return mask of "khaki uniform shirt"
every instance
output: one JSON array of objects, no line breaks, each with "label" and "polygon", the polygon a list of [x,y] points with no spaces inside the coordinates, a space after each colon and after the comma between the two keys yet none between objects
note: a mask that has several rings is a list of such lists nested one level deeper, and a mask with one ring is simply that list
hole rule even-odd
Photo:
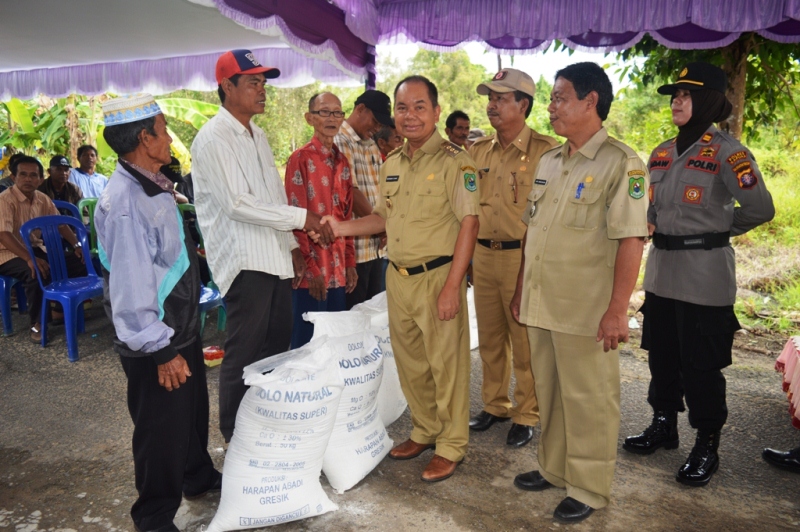
[{"label": "khaki uniform shirt", "polygon": [[[48,196],[41,192],[35,190],[33,201],[29,200],[17,187],[13,186],[0,194],[0,232],[10,232],[21,239],[20,229],[23,224],[31,219],[43,216],[59,214],[53,203]],[[0,243],[0,265],[18,256]],[[38,230],[31,233],[31,247],[41,247],[43,243]],[[26,261],[28,257],[20,257]]]},{"label": "khaki uniform shirt", "polygon": [[373,212],[386,220],[389,259],[399,267],[414,267],[442,256],[453,255],[461,221],[465,216],[478,214],[477,172],[475,163],[467,152],[442,138],[437,130],[431,138],[409,158],[407,143],[390,154],[381,168],[380,193],[381,198]]},{"label": "khaki uniform shirt", "polygon": [[[698,141],[678,157],[673,139],[665,142],[653,151],[649,163],[651,178],[648,221],[656,226],[656,232],[667,235],[694,235],[708,233],[730,232],[732,236],[739,235],[772,219],[774,212],[772,199],[752,154],[737,140],[712,126]],[[708,306],[726,306],[735,303],[736,287],[734,250],[731,246],[706,250],[661,250],[651,246],[648,256],[644,281],[645,290],[662,297]]]},{"label": "khaki uniform shirt", "polygon": [[543,155],[536,170],[523,221],[528,224],[522,301],[520,313],[521,321],[529,326],[582,336],[596,336],[601,319],[611,300],[615,262],[619,239],[648,236],[646,223],[648,175],[645,165],[632,149],[613,138],[603,128],[570,157],[568,143]]},{"label": "khaki uniform shirt", "polygon": [[526,125],[515,140],[503,149],[495,135],[478,139],[469,152],[478,165],[478,184],[480,195],[480,226],[478,238],[482,239],[503,241],[520,240],[524,237],[526,226],[521,219],[527,203],[526,199],[533,185],[533,175],[543,153],[559,144],[554,138],[539,134]]}]

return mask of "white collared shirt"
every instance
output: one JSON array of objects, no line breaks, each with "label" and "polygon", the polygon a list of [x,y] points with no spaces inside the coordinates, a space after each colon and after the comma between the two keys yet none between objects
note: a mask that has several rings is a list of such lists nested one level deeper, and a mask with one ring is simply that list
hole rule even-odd
[{"label": "white collared shirt", "polygon": [[286,279],[294,276],[290,251],[298,246],[291,230],[304,228],[307,210],[290,206],[275,164],[273,154],[263,131],[251,121],[252,134],[224,108],[220,107],[220,112],[203,126],[193,142],[191,150],[193,163],[192,172],[198,221],[205,241],[206,256],[214,279],[222,294],[226,294],[238,273],[243,270],[261,271]]}]

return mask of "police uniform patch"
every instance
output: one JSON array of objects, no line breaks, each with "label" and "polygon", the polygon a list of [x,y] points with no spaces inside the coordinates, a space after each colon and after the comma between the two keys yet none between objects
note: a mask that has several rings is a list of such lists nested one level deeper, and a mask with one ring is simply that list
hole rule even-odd
[{"label": "police uniform patch", "polygon": [[[672,159],[671,157],[662,157],[658,156],[650,159],[648,165],[649,171],[660,170],[666,171],[671,167]],[[666,150],[664,153],[667,154]],[[656,154],[659,155],[659,153]]]},{"label": "police uniform patch", "polygon": [[661,158],[666,158],[669,154],[669,150],[663,149],[665,150],[658,150],[656,153],[656,157]]},{"label": "police uniform patch", "polygon": [[688,185],[684,187],[683,202],[687,203],[696,204],[700,204],[702,200],[703,187],[691,185]]},{"label": "police uniform patch", "polygon": [[503,70],[499,71],[499,73],[498,71],[492,79],[494,81],[503,80],[507,75],[507,71]]},{"label": "police uniform patch", "polygon": [[715,160],[715,158],[720,146],[719,144],[715,144],[708,146],[702,147],[699,152],[697,157],[708,160]]},{"label": "police uniform patch", "polygon": [[694,170],[698,170],[716,175],[719,171],[719,163],[716,161],[698,158],[689,158],[686,163],[685,168]]},{"label": "police uniform patch", "polygon": [[732,165],[734,165],[738,162],[742,160],[747,158],[747,153],[744,151],[739,151],[732,154],[732,155],[727,158],[727,162]]},{"label": "police uniform patch", "polygon": [[736,172],[738,184],[740,188],[747,190],[751,189],[757,185],[758,181],[757,176],[753,173],[751,164],[748,160],[740,163],[733,167],[733,171]]},{"label": "police uniform patch", "polygon": [[477,190],[477,184],[476,177],[474,173],[464,173],[465,188],[469,191],[473,192]]},{"label": "police uniform patch", "polygon": [[710,143],[714,135],[710,133],[706,133],[701,137],[700,142],[706,144]]},{"label": "police uniform patch", "polygon": [[630,177],[629,182],[629,194],[632,198],[637,199],[641,199],[644,195],[644,191],[645,181],[644,172],[640,171],[632,171],[627,173],[630,176],[637,173],[642,174],[637,177]]}]

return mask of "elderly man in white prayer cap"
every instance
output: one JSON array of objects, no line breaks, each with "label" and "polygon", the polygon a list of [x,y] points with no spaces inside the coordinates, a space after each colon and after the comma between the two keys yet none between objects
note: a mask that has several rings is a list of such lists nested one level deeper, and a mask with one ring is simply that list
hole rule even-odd
[{"label": "elderly man in white prayer cap", "polygon": [[95,218],[107,300],[116,333],[115,346],[128,380],[127,402],[134,425],[133,442],[136,487],[139,495],[130,512],[135,526],[138,531],[178,531],[173,520],[183,497],[193,499],[221,488],[222,476],[214,467],[208,451],[209,402],[203,360],[198,311],[200,280],[194,244],[175,205],[173,183],[160,172],[160,167],[171,162],[170,147],[172,140],[167,132],[165,117],[151,95],[140,94],[103,103],[105,125],[104,138],[120,158],[108,185],[99,198]]}]

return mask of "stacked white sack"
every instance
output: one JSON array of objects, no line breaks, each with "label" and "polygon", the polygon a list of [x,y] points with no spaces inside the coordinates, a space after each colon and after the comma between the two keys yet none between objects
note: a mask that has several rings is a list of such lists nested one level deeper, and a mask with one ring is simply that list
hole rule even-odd
[{"label": "stacked white sack", "polygon": [[257,362],[244,369],[244,382],[250,386],[239,407],[234,433],[225,457],[222,492],[219,508],[207,531],[216,532],[268,526],[323,514],[337,509],[324,492],[319,481],[323,458],[333,429],[344,384],[337,358],[323,337],[301,348]]}]

